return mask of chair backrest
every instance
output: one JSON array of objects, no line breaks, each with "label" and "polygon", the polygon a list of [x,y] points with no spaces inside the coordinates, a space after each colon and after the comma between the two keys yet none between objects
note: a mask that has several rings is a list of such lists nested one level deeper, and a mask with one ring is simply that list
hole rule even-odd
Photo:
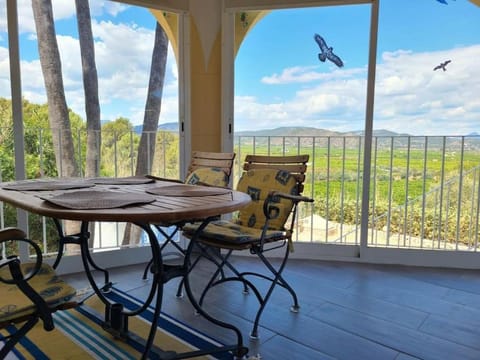
[{"label": "chair backrest", "polygon": [[225,187],[229,186],[230,179],[235,156],[235,153],[207,152],[195,151],[192,152],[192,156],[185,183],[190,184],[195,184],[200,183],[214,186]]},{"label": "chair backrest", "polygon": [[[266,218],[264,211],[264,207],[265,201],[271,191],[275,191],[288,194],[297,195],[297,184],[296,177],[291,174],[287,171],[267,168],[265,169],[252,169],[244,172],[239,181],[236,190],[246,193],[252,198],[252,201],[238,212],[236,223],[243,226],[260,229],[264,227]],[[291,212],[294,205],[293,201],[283,198],[277,197],[272,199],[272,203],[278,210],[278,216],[268,222],[268,229],[275,230],[284,230],[285,224]]]},{"label": "chair backrest", "polygon": [[294,176],[297,182],[297,194],[301,195],[304,189],[305,174],[307,169],[307,163],[309,159],[308,153],[303,155],[274,156],[256,155],[246,155],[243,169],[246,171],[254,169],[274,169],[288,171],[293,176]]}]

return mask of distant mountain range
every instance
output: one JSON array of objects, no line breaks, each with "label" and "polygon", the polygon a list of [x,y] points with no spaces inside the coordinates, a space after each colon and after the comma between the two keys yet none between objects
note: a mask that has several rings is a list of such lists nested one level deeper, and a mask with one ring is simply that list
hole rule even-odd
[{"label": "distant mountain range", "polygon": [[[360,136],[364,134],[364,131],[357,130],[359,131],[340,132],[317,128],[311,127],[280,127],[272,129],[256,130],[242,131],[236,132],[235,135],[240,136],[312,136],[324,136],[322,137],[331,136]],[[408,134],[401,134],[386,130],[373,130],[374,136],[408,136]]]},{"label": "distant mountain range", "polygon": [[[363,134],[363,131],[339,132],[311,127],[277,127],[279,128],[258,130],[240,131],[236,132],[235,135],[240,136],[358,136]],[[179,128],[177,122],[170,122],[168,123],[159,124],[158,130],[165,131],[178,132]],[[386,130],[374,130],[374,136],[408,136],[408,134],[400,134]],[[133,130],[137,133],[141,133],[142,129],[142,125],[136,125]]]},{"label": "distant mountain range", "polygon": [[[179,130],[178,122],[171,122],[167,123],[159,124],[158,129],[159,130],[161,131],[178,132]],[[135,132],[136,133],[140,134],[142,131],[143,126],[141,125],[135,125],[133,128]]]},{"label": "distant mountain range", "polygon": [[[340,132],[324,129],[312,127],[276,127],[278,128],[257,130],[239,131],[235,132],[235,136],[255,136],[259,137],[266,136],[290,136],[329,137],[327,136],[335,137],[350,136],[354,137],[361,136],[365,133],[363,130],[344,132]],[[373,130],[373,135],[380,137],[405,136],[411,136],[411,134],[405,133],[397,133],[392,131],[381,129]],[[162,131],[178,132],[179,130],[178,122],[171,122],[159,124],[158,129]],[[137,133],[141,133],[142,129],[142,125],[136,125],[133,130]],[[479,132],[472,132],[465,136],[479,136]]]}]

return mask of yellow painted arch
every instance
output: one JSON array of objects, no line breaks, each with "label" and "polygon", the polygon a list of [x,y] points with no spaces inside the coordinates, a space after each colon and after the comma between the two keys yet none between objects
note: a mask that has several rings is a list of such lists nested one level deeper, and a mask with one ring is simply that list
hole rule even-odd
[{"label": "yellow painted arch", "polygon": [[[259,21],[271,11],[269,10],[264,10],[260,11],[240,11],[235,14],[235,54],[236,54],[247,34],[255,25]],[[152,13],[165,30],[170,41],[178,62],[178,16],[174,13],[151,9]],[[480,5],[480,0],[468,0],[479,7]]]},{"label": "yellow painted arch", "polygon": [[[221,20],[215,19],[209,22],[204,19],[195,19],[194,15],[199,13],[199,9],[205,10],[198,6],[192,8],[192,13],[190,17],[190,55],[192,59],[189,70],[190,78],[190,92],[189,97],[190,123],[191,129],[189,141],[192,150],[209,151],[222,151],[222,135],[225,125],[222,121],[222,75],[221,70],[222,66],[221,33]],[[250,11],[236,11],[235,16],[235,40],[234,47],[235,55],[249,32],[270,10],[260,11],[248,10]],[[150,10],[166,32],[170,41],[178,63],[179,58],[178,17],[176,13],[157,10]],[[474,4],[480,7],[480,0],[470,0]],[[201,16],[206,16],[204,11]],[[208,32],[204,33],[206,28]]]}]

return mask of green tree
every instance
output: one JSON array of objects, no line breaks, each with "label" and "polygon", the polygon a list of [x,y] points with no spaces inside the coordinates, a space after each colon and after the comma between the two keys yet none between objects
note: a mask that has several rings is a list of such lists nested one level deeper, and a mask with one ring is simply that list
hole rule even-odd
[{"label": "green tree", "polygon": [[[48,177],[53,177],[57,176],[57,170],[51,130],[49,129],[48,110],[48,104],[39,105],[23,100],[23,108],[25,128],[24,143],[25,147],[26,173],[27,178]],[[0,134],[0,167],[3,181],[9,181],[14,180],[13,131],[13,122],[12,117],[11,100],[0,98],[0,115],[2,122],[2,128]],[[43,218],[37,215],[30,214],[29,219],[29,228],[30,236],[35,239],[41,239],[43,236]],[[46,228],[48,245],[48,249],[54,250],[57,242],[56,239],[58,235],[52,221],[48,219]],[[5,222],[6,226],[16,226],[16,210],[10,206],[5,206],[4,210]],[[69,116],[76,129],[79,129],[78,133],[84,132],[84,124],[82,119],[77,115],[70,112]],[[84,140],[76,139],[77,145],[84,144]]]},{"label": "green tree", "polygon": [[101,176],[126,176],[133,175],[134,165],[134,161],[139,142],[139,135],[134,133],[132,125],[128,119],[120,117],[113,121],[106,123],[102,126],[102,155]]},{"label": "green tree", "polygon": [[157,139],[154,162],[153,163],[152,173],[161,177],[179,179],[179,138],[178,134],[167,131],[159,131],[157,134]]}]

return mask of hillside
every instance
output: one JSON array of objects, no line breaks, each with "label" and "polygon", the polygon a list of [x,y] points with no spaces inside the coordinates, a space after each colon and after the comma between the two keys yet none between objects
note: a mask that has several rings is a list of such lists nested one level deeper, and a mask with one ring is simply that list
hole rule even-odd
[{"label": "hillside", "polygon": [[[332,137],[355,136],[355,137],[363,135],[364,131],[338,132],[325,129],[310,127],[277,127],[279,128],[257,130],[239,131],[234,134],[237,136],[241,136],[250,137],[254,136],[258,137],[271,136],[279,136],[283,137],[288,136],[296,137],[300,136],[317,137]],[[158,129],[162,131],[178,132],[178,122],[170,122],[168,123],[159,124]],[[408,136],[408,134],[399,134],[391,131],[379,129],[381,130],[374,130],[374,136]],[[133,127],[136,133],[141,133],[142,125],[137,125]]]},{"label": "hillside", "polygon": [[[333,131],[325,129],[316,128],[312,127],[280,127],[272,129],[257,130],[241,131],[235,133],[236,136],[307,136],[311,137],[315,136],[320,137],[333,136],[359,136],[363,135],[364,131],[358,130],[360,131],[341,132]],[[374,130],[374,136],[408,136],[408,134],[400,134],[386,130],[380,129],[378,130]]]},{"label": "hillside", "polygon": [[[178,122],[168,122],[170,123],[165,123],[159,124],[158,129],[158,130],[163,131],[174,132],[178,132],[179,128],[178,126]],[[142,125],[135,125],[133,128],[136,133],[140,134],[142,130]]]},{"label": "hillside", "polygon": [[337,132],[324,129],[320,129],[312,127],[277,127],[279,128],[258,130],[239,131],[234,134],[237,136],[337,136],[341,134]]}]

